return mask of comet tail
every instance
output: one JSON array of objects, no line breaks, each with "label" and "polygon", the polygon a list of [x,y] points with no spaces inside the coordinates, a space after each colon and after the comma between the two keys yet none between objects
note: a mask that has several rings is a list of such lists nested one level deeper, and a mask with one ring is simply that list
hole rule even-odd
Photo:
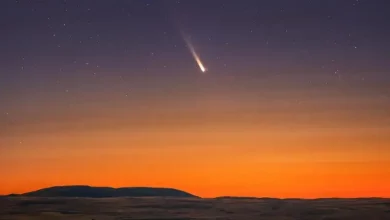
[{"label": "comet tail", "polygon": [[200,58],[196,52],[195,49],[188,38],[186,37],[184,37],[184,39],[191,53],[194,58],[200,69],[203,73],[207,71],[207,70],[203,64]]}]

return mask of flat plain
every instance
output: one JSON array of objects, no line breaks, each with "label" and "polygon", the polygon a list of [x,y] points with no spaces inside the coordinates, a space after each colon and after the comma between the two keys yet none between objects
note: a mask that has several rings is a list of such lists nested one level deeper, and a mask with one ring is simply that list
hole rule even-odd
[{"label": "flat plain", "polygon": [[250,220],[260,219],[285,220],[369,220],[390,220],[390,199],[369,198],[365,199],[324,199],[304,200],[298,199],[242,198],[192,199],[174,198],[108,198],[100,199],[78,198],[42,198],[20,197],[0,197],[0,220],[25,220],[29,219],[36,220],[41,219],[45,220],[56,219],[87,220],[190,220],[200,219],[205,220],[211,219]]}]

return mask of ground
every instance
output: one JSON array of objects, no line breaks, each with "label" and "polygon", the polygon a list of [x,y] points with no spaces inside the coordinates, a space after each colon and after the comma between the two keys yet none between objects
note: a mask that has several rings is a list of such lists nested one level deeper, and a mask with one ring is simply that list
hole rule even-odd
[{"label": "ground", "polygon": [[254,219],[259,220],[263,219],[282,220],[356,220],[390,220],[390,199],[328,199],[306,200],[291,199],[287,200],[271,199],[237,199],[233,198],[215,199],[190,199],[156,198],[119,198],[97,199],[75,198],[36,198],[4,197],[0,199],[0,220],[32,220],[68,219],[75,220],[159,220],[163,219],[176,220],[187,220],[200,219],[204,220],[213,219],[249,220]]}]

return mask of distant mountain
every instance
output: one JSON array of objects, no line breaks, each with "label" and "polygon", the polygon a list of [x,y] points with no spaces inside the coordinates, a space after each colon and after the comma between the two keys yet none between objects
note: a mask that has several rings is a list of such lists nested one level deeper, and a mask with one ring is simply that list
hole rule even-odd
[{"label": "distant mountain", "polygon": [[[175,197],[194,198],[198,197],[189,193],[175,189],[171,188],[163,188],[141,187],[112,188],[110,187],[97,187],[85,186],[79,185],[81,186],[56,186],[26,193],[17,195],[19,196],[36,197],[78,197],[97,198],[120,197]],[[16,196],[14,193],[12,196]]]},{"label": "distant mountain", "polygon": [[215,197],[215,199],[258,199],[260,198],[254,197],[247,197],[233,196],[218,196],[220,197]]},{"label": "distant mountain", "polygon": [[240,200],[282,200],[278,198],[262,197],[247,197],[231,196],[221,196],[219,197],[214,198],[217,199],[223,199]]}]

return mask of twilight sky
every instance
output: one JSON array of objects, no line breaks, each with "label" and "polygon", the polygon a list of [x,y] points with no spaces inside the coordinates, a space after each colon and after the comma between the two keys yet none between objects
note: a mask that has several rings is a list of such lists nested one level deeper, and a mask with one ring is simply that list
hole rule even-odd
[{"label": "twilight sky", "polygon": [[[98,186],[158,186],[179,188],[204,197],[218,196],[331,197],[390,196],[390,22],[390,11],[387,0],[152,0],[147,1],[103,0],[1,0],[0,8],[0,194],[18,193],[54,185],[82,184]],[[208,71],[203,73],[195,60],[197,56]]]}]

